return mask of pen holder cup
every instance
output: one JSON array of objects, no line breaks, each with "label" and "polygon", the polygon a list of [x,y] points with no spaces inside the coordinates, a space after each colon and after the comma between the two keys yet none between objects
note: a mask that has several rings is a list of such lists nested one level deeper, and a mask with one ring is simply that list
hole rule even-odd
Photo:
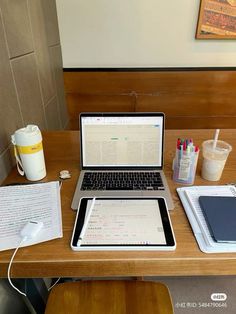
[{"label": "pen holder cup", "polygon": [[194,183],[195,176],[198,158],[199,152],[199,150],[196,152],[181,151],[177,149],[176,152],[175,157],[173,161],[173,180],[176,182],[190,185]]}]

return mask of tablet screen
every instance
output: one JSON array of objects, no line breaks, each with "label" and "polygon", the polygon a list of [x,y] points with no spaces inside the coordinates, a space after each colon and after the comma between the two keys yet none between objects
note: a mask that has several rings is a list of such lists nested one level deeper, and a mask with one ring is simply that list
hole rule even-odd
[{"label": "tablet screen", "polygon": [[[168,215],[164,200],[163,198],[157,198],[153,199],[149,198],[118,198],[96,198],[92,212],[80,245],[81,247],[86,246],[141,246],[163,246],[174,245],[174,240]],[[92,203],[92,199],[84,198],[81,201],[74,234],[73,245],[77,246],[81,231],[87,214]]]}]

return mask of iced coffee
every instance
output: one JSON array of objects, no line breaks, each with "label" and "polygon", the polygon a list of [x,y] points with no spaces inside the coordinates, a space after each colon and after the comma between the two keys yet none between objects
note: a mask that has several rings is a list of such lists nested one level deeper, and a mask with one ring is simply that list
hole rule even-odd
[{"label": "iced coffee", "polygon": [[229,154],[232,149],[231,145],[223,141],[218,140],[215,146],[214,144],[214,140],[208,140],[203,142],[202,146],[203,160],[201,176],[205,179],[211,181],[216,181],[220,180],[226,161]]}]

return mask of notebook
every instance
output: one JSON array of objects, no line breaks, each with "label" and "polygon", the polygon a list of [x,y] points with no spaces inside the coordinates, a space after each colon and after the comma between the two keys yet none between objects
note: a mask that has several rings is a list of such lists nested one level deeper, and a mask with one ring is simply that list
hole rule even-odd
[{"label": "notebook", "polygon": [[207,223],[210,231],[215,241],[220,242],[230,242],[236,243],[236,197],[210,196],[199,196],[199,202]]},{"label": "notebook", "polygon": [[173,209],[174,206],[165,175],[163,171],[163,164],[164,156],[163,152],[164,144],[164,130],[165,120],[164,113],[82,113],[80,116],[80,157],[81,169],[71,206],[74,209],[78,209],[79,202],[82,197],[114,196],[155,197],[160,196],[166,199],[168,209]]},{"label": "notebook", "polygon": [[217,253],[236,252],[236,243],[216,242],[212,236],[207,223],[199,202],[199,197],[204,196],[222,196],[234,198],[236,197],[236,190],[235,186],[229,185],[219,185],[217,186],[195,186],[183,187],[177,188],[177,192],[179,196],[193,231],[194,235],[201,250],[206,253]]}]

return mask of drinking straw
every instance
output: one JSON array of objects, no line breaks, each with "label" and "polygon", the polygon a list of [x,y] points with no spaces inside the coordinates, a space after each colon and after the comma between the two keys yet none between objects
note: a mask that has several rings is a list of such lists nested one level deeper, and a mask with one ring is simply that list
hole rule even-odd
[{"label": "drinking straw", "polygon": [[214,137],[213,146],[213,150],[215,150],[218,138],[220,130],[221,129],[216,129]]}]

